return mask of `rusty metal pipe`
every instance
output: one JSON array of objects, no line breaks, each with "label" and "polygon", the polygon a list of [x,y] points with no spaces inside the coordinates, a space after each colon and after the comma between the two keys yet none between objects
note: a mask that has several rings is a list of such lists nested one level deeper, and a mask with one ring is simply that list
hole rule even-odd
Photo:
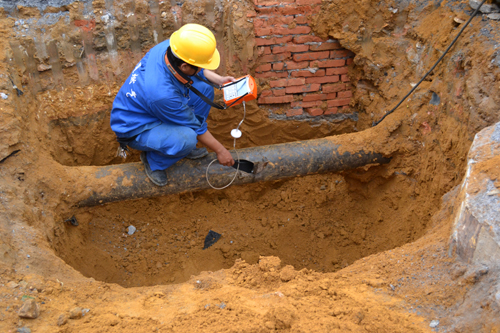
[{"label": "rusty metal pipe", "polygon": [[[281,144],[248,148],[238,150],[239,158],[254,163],[253,172],[249,173],[239,171],[233,183],[235,185],[276,180],[299,176],[330,172],[337,172],[356,168],[370,164],[385,164],[391,160],[376,152],[365,152],[362,148],[346,151],[338,141],[328,138],[318,139]],[[78,202],[78,206],[93,206],[105,203],[133,199],[155,197],[169,194],[209,189],[210,187],[206,179],[206,169],[210,162],[217,157],[214,152],[199,160],[183,159],[171,167],[167,171],[169,182],[167,186],[161,187],[152,184],[147,177],[141,163],[131,163],[98,167],[94,174],[94,179],[88,178],[87,187],[89,196]],[[210,182],[217,187],[223,186],[231,181],[234,176],[235,169],[215,163],[209,169]],[[112,188],[104,190],[98,186],[100,178],[115,182]],[[233,158],[237,155],[233,152]]]}]

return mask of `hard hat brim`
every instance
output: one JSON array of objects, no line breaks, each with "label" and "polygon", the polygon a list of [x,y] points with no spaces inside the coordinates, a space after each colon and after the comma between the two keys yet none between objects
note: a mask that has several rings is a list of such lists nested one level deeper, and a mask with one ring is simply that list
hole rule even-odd
[{"label": "hard hat brim", "polygon": [[198,67],[199,67],[210,70],[214,70],[218,68],[220,64],[220,54],[218,50],[216,48],[213,55],[209,63],[205,64],[192,64],[194,65]]}]

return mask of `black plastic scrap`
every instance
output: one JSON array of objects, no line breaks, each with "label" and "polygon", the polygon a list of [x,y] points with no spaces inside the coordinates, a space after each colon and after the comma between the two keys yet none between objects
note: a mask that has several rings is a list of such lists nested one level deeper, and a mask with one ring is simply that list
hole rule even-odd
[{"label": "black plastic scrap", "polygon": [[211,230],[210,230],[205,238],[204,247],[203,249],[206,249],[214,244],[220,239],[221,235],[221,234],[218,233]]},{"label": "black plastic scrap", "polygon": [[74,226],[78,226],[79,224],[75,216],[72,216],[72,217],[64,221],[64,222],[69,223]]}]

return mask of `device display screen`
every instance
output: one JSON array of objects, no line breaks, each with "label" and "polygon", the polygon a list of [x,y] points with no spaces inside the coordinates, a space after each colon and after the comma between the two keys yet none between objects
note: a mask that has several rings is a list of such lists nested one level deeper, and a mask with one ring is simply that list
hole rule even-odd
[{"label": "device display screen", "polygon": [[251,92],[250,90],[248,77],[245,77],[245,78],[236,83],[226,87],[223,87],[224,99],[227,101],[229,101],[240,97]]}]

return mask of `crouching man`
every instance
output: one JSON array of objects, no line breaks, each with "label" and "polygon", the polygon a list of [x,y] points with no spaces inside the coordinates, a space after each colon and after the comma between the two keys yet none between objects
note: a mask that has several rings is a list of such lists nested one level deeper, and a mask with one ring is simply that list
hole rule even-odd
[{"label": "crouching man", "polygon": [[[184,157],[195,159],[208,155],[207,148],[195,148],[198,141],[215,152],[219,163],[226,166],[232,166],[234,161],[229,151],[208,131],[206,122],[211,106],[207,103],[214,100],[214,89],[208,82],[219,85],[236,80],[232,77],[219,75],[212,71],[219,67],[220,59],[215,38],[211,31],[199,24],[186,24],[172,34],[171,38],[155,46],[141,59],[115,97],[111,113],[111,128],[116,134],[121,148],[126,150],[127,146],[141,151],[140,157],[148,177],[155,185],[164,186],[168,183],[166,169]],[[190,84],[194,89],[189,89]],[[198,94],[192,91],[197,90]]]}]

